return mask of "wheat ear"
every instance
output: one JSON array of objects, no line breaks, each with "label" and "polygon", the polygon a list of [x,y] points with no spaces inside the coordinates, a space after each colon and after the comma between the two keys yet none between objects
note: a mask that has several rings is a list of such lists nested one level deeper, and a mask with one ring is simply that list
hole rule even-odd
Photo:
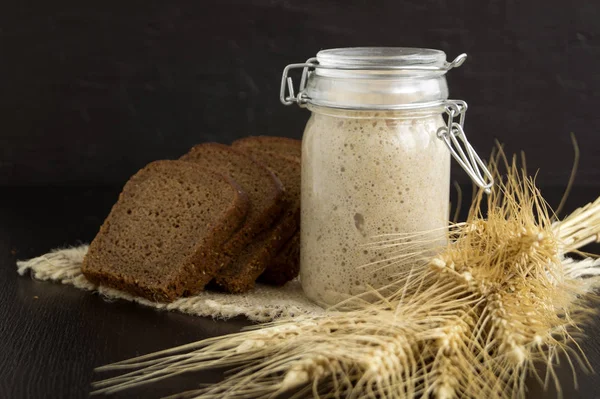
[{"label": "wheat ear", "polygon": [[[293,397],[311,396],[317,398],[412,398],[416,396],[433,396],[439,398],[515,398],[524,396],[526,374],[534,372],[533,363],[541,361],[547,365],[547,375],[537,377],[545,384],[558,384],[554,368],[558,354],[564,352],[569,362],[574,358],[586,359],[571,347],[577,348],[575,335],[592,310],[585,296],[599,285],[600,263],[588,260],[579,264],[564,258],[565,253],[598,238],[600,220],[597,216],[600,200],[578,210],[561,222],[552,223],[552,213],[532,179],[520,171],[515,160],[509,162],[500,148],[493,159],[491,169],[499,183],[491,197],[476,192],[467,221],[449,227],[450,244],[422,266],[413,268],[387,288],[393,294],[370,293],[379,299],[373,303],[355,297],[354,310],[346,312],[333,309],[322,315],[280,320],[237,334],[215,338],[108,366],[103,370],[132,369],[119,376],[96,383],[97,393],[118,391],[190,371],[212,368],[229,367],[233,369],[224,382],[185,394],[191,398],[221,398],[271,397],[285,392]],[[413,250],[406,235],[386,235],[378,238],[373,248]],[[499,170],[500,163],[507,169],[507,177],[502,181]],[[427,232],[410,239],[425,239]]]}]

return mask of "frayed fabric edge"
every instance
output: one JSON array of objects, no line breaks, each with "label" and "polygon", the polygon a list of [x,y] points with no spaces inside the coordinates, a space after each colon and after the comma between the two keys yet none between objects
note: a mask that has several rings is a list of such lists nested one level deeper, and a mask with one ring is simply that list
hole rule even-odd
[{"label": "frayed fabric edge", "polygon": [[29,272],[34,279],[44,281],[51,281],[73,286],[83,290],[96,292],[109,301],[120,299],[161,310],[178,312],[198,316],[211,317],[217,319],[227,319],[239,316],[244,316],[254,322],[267,322],[282,317],[292,317],[302,315],[313,315],[325,312],[322,308],[312,302],[304,296],[299,281],[295,280],[282,287],[273,287],[257,284],[256,288],[247,293],[238,295],[207,291],[191,297],[182,298],[170,303],[153,302],[141,297],[131,295],[125,292],[93,283],[86,279],[81,270],[82,263],[89,246],[84,245],[73,247],[56,249],[46,254],[27,260],[17,261],[17,273],[22,276]]}]

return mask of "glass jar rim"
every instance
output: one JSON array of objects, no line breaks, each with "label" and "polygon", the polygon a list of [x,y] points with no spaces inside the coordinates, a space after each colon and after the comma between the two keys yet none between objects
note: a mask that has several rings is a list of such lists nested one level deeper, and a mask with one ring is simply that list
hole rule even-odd
[{"label": "glass jar rim", "polygon": [[322,50],[317,53],[316,58],[319,64],[325,67],[340,68],[364,68],[368,70],[371,67],[398,67],[423,66],[437,68],[443,68],[446,62],[446,55],[444,51],[434,49],[422,48],[398,47],[351,47],[349,48],[338,48]]},{"label": "glass jar rim", "polygon": [[356,119],[414,119],[430,117],[432,115],[442,115],[445,111],[446,102],[439,101],[426,104],[418,104],[417,106],[399,107],[392,107],[388,106],[379,108],[375,107],[363,108],[357,107],[347,108],[331,105],[317,104],[310,102],[305,105],[308,110],[314,113],[332,116],[341,116],[345,118]]}]

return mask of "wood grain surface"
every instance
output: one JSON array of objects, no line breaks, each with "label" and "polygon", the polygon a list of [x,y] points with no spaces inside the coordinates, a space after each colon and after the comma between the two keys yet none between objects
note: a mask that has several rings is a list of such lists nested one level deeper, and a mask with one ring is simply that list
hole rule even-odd
[{"label": "wood grain surface", "polygon": [[[242,319],[222,321],[158,311],[122,301],[107,302],[96,294],[81,291],[69,286],[31,280],[29,276],[19,277],[16,272],[16,259],[25,259],[45,253],[51,249],[91,241],[118,194],[119,188],[21,188],[0,188],[0,398],[83,398],[88,396],[91,381],[100,377],[92,372],[94,367],[213,336],[235,332],[249,323]],[[217,372],[201,372],[163,381],[158,384],[124,393],[117,397],[156,398],[196,387],[200,384],[218,381],[223,376]],[[571,371],[565,361],[558,371],[566,398],[600,398],[600,377],[578,371],[579,390],[574,389]],[[600,318],[593,316],[591,325],[583,329],[587,337],[580,342],[595,370],[600,370],[600,345],[596,338],[600,333]],[[567,204],[567,211],[592,200],[600,193],[600,186],[576,189]],[[555,392],[545,392],[533,379],[529,385],[529,398],[555,398]],[[544,193],[551,204],[556,205],[560,198],[561,190],[547,188]],[[600,245],[588,249],[600,254]],[[471,197],[466,187],[465,198]]]},{"label": "wood grain surface", "polygon": [[[91,241],[121,190],[109,188],[52,188],[48,189],[12,188],[0,190],[0,324],[0,398],[84,398],[88,396],[91,381],[101,376],[93,373],[93,367],[221,334],[236,332],[249,322],[243,319],[220,322],[208,318],[192,317],[177,313],[157,311],[122,301],[108,302],[98,295],[84,292],[70,286],[34,281],[29,276],[17,277],[15,260],[39,255],[51,249]],[[131,391],[117,397],[145,397],[156,398],[194,388],[201,382],[214,382],[222,377],[218,372],[205,372],[176,379],[165,384]]]}]

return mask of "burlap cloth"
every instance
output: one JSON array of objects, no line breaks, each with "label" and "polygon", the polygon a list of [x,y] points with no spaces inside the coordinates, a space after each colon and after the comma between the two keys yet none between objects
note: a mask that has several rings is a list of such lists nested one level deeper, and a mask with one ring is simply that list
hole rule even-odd
[{"label": "burlap cloth", "polygon": [[[212,317],[218,319],[226,319],[238,316],[244,316],[253,321],[266,322],[281,317],[290,317],[310,314],[314,315],[324,313],[324,309],[313,303],[304,295],[300,283],[297,279],[281,287],[273,287],[259,284],[250,292],[243,294],[230,294],[211,291],[206,291],[192,297],[183,298],[171,303],[158,303],[114,289],[94,284],[87,280],[81,271],[83,258],[89,248],[86,244],[76,247],[54,250],[49,253],[29,260],[17,262],[17,271],[21,276],[29,272],[33,278],[45,281],[51,281],[74,286],[80,289],[96,292],[110,300],[121,299],[134,302],[161,310],[176,311],[193,315]],[[579,280],[581,284],[582,293],[594,291],[598,280],[585,278],[600,275],[600,259],[587,259],[576,261],[570,258],[563,258],[562,263],[566,277]]]},{"label": "burlap cloth", "polygon": [[316,305],[304,296],[301,286],[298,280],[291,281],[282,287],[273,287],[259,284],[250,292],[236,295],[210,291],[203,292],[196,296],[179,299],[171,303],[158,303],[114,289],[94,284],[87,280],[81,270],[82,261],[88,249],[87,244],[76,247],[55,250],[49,253],[29,260],[17,262],[18,272],[21,276],[30,271],[32,277],[39,280],[58,282],[76,287],[80,289],[97,292],[108,299],[121,299],[134,302],[161,310],[176,311],[189,314],[224,319],[242,315],[253,321],[262,322],[269,321],[279,317],[286,317],[307,314],[315,314],[325,312],[322,308]]}]

